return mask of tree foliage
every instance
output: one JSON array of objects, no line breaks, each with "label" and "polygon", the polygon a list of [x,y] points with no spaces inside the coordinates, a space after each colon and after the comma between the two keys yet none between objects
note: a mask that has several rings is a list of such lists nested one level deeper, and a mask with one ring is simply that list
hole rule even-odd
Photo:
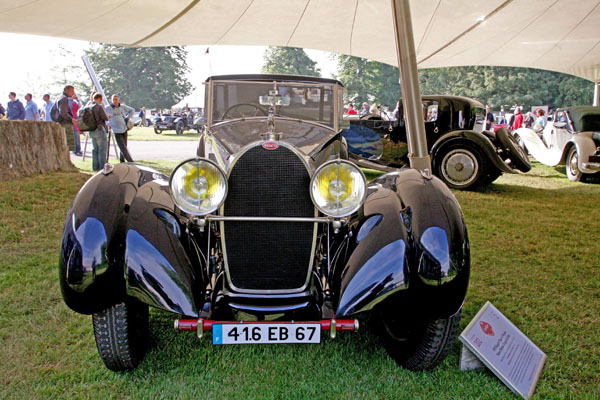
[{"label": "tree foliage", "polygon": [[348,101],[358,104],[365,102],[373,102],[390,106],[393,110],[400,95],[399,75],[398,68],[382,63],[348,55],[337,55],[338,70],[337,77],[345,86],[348,92]]},{"label": "tree foliage", "polygon": [[104,44],[90,48],[86,53],[90,59],[106,95],[118,94],[126,104],[138,108],[143,106],[151,108],[169,108],[176,104],[192,91],[192,86],[185,75],[190,71],[187,62],[187,51],[181,46],[138,48],[127,48],[119,46]]},{"label": "tree foliage", "polygon": [[49,92],[53,95],[59,95],[67,84],[74,85],[77,94],[85,94],[92,91],[93,85],[81,59],[71,50],[64,45],[60,44],[53,52],[61,61],[51,68],[54,81],[43,92]]},{"label": "tree foliage", "polygon": [[317,63],[310,58],[303,49],[299,48],[291,47],[269,46],[265,52],[264,57],[264,63],[262,69],[262,73],[284,74],[288,74],[310,76],[320,76],[320,69],[316,67]]},{"label": "tree foliage", "polygon": [[[570,75],[544,70],[510,67],[469,66],[465,67],[436,68],[419,70],[419,74],[422,94],[460,95],[476,99],[496,109],[518,105],[528,109],[532,106],[547,105],[552,108],[576,105],[592,104],[594,84],[586,80]],[[337,55],[338,78],[348,89],[348,100],[357,103],[368,101],[393,107],[401,95],[397,68],[386,64],[346,55]]]}]

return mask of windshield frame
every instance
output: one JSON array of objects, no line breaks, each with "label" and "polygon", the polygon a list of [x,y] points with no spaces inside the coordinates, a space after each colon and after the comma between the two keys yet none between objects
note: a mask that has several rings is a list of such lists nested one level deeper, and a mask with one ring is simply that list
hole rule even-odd
[{"label": "windshield frame", "polygon": [[331,90],[333,97],[332,105],[333,109],[333,120],[331,125],[324,121],[294,118],[292,117],[275,115],[273,119],[288,120],[296,120],[321,126],[338,132],[343,122],[341,119],[343,116],[343,101],[345,89],[342,85],[332,83],[310,82],[306,82],[291,80],[280,80],[276,79],[272,80],[268,79],[262,80],[216,80],[212,79],[206,83],[207,85],[205,99],[206,112],[205,112],[207,127],[211,127],[242,120],[268,119],[268,116],[260,116],[230,119],[216,122],[213,119],[214,102],[216,101],[214,94],[215,84],[243,84],[276,85],[325,89]]}]

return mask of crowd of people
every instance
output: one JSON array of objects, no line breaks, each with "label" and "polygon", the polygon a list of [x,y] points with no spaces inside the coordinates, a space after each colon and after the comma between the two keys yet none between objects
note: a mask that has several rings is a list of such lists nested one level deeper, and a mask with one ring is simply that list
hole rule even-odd
[{"label": "crowd of people", "polygon": [[[121,103],[118,95],[112,94],[110,104],[103,106],[103,95],[96,92],[92,93],[88,102],[84,105],[75,92],[74,86],[66,84],[61,95],[53,102],[49,93],[42,96],[44,104],[39,108],[30,92],[24,95],[25,105],[18,99],[15,92],[10,92],[6,109],[0,102],[0,119],[33,121],[58,122],[64,129],[68,148],[75,156],[82,156],[80,136],[86,134],[78,127],[77,118],[80,108],[90,108],[95,122],[95,129],[88,131],[89,136],[92,140],[92,167],[94,171],[100,171],[108,160],[109,129],[113,131],[115,139],[120,151],[120,162],[134,162],[127,148],[127,133],[131,126],[130,121],[135,112],[133,108]],[[139,113],[145,123],[145,108]]]},{"label": "crowd of people", "polygon": [[[494,125],[501,125],[511,131],[524,127],[524,128],[537,129],[539,130],[545,128],[547,121],[546,113],[543,108],[538,108],[532,112],[530,111],[523,115],[521,106],[515,106],[514,113],[509,116],[508,121],[505,117],[502,112],[495,114],[492,112],[490,106],[486,104],[486,111],[485,130],[492,130]],[[548,115],[552,115],[553,111],[552,109]]]},{"label": "crowd of people", "polygon": [[344,106],[344,115],[356,115],[362,117],[369,115],[381,116],[384,120],[393,120],[397,118],[398,104],[394,111],[390,112],[388,106],[384,106],[373,103],[372,105],[367,102],[363,102],[360,109],[357,110],[354,105],[355,104],[349,103]]}]

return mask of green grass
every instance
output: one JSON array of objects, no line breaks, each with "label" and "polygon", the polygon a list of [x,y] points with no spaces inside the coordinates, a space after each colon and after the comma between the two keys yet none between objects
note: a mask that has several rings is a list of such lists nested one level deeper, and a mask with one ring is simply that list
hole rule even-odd
[{"label": "green grass", "polygon": [[194,130],[185,131],[181,136],[176,134],[175,130],[164,131],[160,134],[156,134],[153,127],[135,127],[128,132],[128,140],[137,141],[196,141],[201,136]]},{"label": "green grass", "polygon": [[[183,159],[182,160],[172,161],[162,161],[154,160],[150,161],[144,160],[136,161],[137,164],[141,164],[155,169],[168,175],[170,175],[172,171]],[[93,174],[92,165],[92,159],[88,158],[84,161],[78,158],[71,160],[73,164],[82,172],[88,174]],[[115,165],[119,163],[119,159],[112,158],[109,160],[111,164]]]},{"label": "green grass", "polygon": [[[435,371],[414,373],[397,367],[366,328],[355,334],[341,334],[336,340],[324,339],[322,345],[242,346],[213,347],[207,337],[200,342],[192,333],[177,333],[172,329],[173,315],[155,310],[151,312],[151,348],[138,369],[128,373],[112,373],[105,368],[97,354],[90,317],[74,313],[63,304],[57,280],[57,262],[64,217],[74,195],[90,175],[70,172],[41,175],[0,184],[0,398],[20,399],[37,398],[219,398],[250,398],[297,399],[308,398],[379,399],[512,399],[517,398],[488,371],[461,372],[458,367],[460,345],[456,343],[449,357]],[[464,308],[462,329],[487,300],[491,301],[549,355],[534,398],[572,398],[591,399],[600,397],[600,240],[600,185],[570,183],[562,172],[536,164],[530,174],[504,176],[488,188],[478,192],[456,192],[467,220],[472,250],[472,278]]]}]

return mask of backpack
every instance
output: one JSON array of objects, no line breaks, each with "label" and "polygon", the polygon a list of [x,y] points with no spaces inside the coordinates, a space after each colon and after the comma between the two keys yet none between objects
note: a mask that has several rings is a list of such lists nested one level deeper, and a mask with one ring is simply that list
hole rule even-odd
[{"label": "backpack", "polygon": [[80,131],[93,131],[97,129],[97,123],[91,107],[85,107],[80,109],[78,113],[77,121],[77,125]]},{"label": "backpack", "polygon": [[58,108],[58,99],[53,105],[51,108],[50,113],[51,120],[55,122],[61,122],[60,113],[59,109]]}]

